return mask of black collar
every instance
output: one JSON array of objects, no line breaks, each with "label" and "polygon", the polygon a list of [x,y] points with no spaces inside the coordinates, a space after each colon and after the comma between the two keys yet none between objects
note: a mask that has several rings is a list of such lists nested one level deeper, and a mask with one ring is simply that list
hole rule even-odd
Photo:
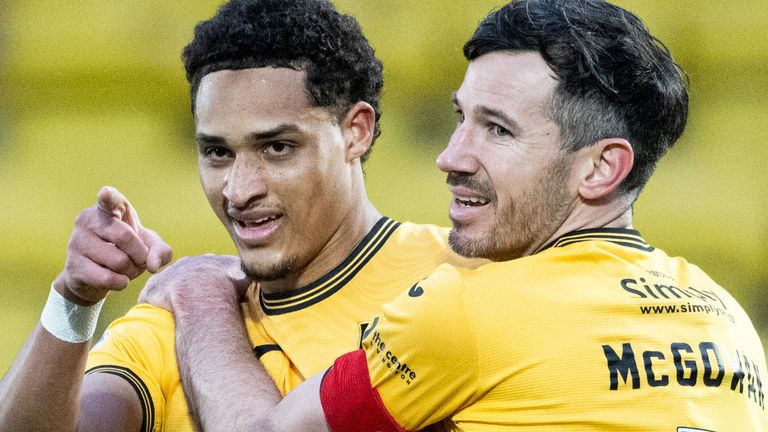
[{"label": "black collar", "polygon": [[370,260],[386,242],[393,232],[400,226],[400,222],[395,221],[387,217],[382,217],[346,259],[340,264],[319,279],[303,287],[283,292],[269,293],[259,292],[259,299],[262,310],[268,315],[279,315],[299,310],[315,304],[329,297],[338,291],[356,275]]},{"label": "black collar", "polygon": [[587,241],[606,241],[628,247],[634,248],[648,252],[653,251],[655,248],[648,244],[642,237],[639,231],[626,228],[598,228],[573,231],[565,234],[540,249],[537,253],[551,248],[562,247],[572,244]]}]

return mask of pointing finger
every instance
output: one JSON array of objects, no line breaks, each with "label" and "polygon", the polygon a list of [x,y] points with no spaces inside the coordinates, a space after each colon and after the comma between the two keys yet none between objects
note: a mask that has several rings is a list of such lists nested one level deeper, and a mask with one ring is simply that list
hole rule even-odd
[{"label": "pointing finger", "polygon": [[138,215],[125,196],[112,186],[103,186],[99,192],[97,198],[97,206],[105,215],[116,218],[126,223],[132,227],[135,232],[140,233],[141,227]]}]

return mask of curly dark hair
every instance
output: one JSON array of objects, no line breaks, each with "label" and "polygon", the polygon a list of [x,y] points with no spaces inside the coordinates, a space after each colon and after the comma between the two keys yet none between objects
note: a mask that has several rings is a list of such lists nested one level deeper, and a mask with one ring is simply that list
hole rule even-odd
[{"label": "curly dark hair", "polygon": [[[306,88],[311,105],[327,108],[338,120],[358,101],[368,102],[375,110],[374,142],[380,133],[380,114],[379,100],[383,84],[382,65],[354,17],[340,14],[328,0],[231,0],[221,6],[213,18],[196,24],[193,42],[185,47],[182,56],[191,90],[192,108],[194,113],[196,95],[201,79],[214,71],[269,67],[289,68],[306,72]],[[371,149],[361,159],[366,161]]]},{"label": "curly dark hair", "polygon": [[470,61],[487,53],[498,51],[534,51],[539,52],[555,74],[558,82],[550,105],[550,116],[559,127],[563,147],[572,151],[591,145],[604,138],[619,137],[627,139],[635,151],[634,166],[620,187],[624,192],[639,193],[653,172],[658,161],[682,134],[686,124],[688,112],[687,76],[675,62],[666,46],[652,35],[636,15],[601,0],[518,0],[490,13],[479,25],[475,33],[464,47],[465,57]]}]

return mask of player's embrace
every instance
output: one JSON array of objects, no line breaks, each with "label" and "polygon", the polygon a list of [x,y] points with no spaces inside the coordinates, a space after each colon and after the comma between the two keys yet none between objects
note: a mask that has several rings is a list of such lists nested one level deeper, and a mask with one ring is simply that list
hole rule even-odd
[{"label": "player's embrace", "polygon": [[[244,332],[236,314],[221,313],[200,302],[178,302],[172,306],[180,315],[207,319],[177,319],[177,334],[194,334],[200,343],[180,354],[194,397],[199,397],[201,418],[224,418],[233,406],[248,406],[247,417],[227,425],[210,425],[221,430],[285,430],[386,431],[417,430],[438,422],[452,431],[583,431],[736,432],[768,430],[765,402],[766,363],[759,336],[746,313],[733,297],[697,267],[652,246],[632,226],[632,206],[662,156],[684,132],[688,110],[687,80],[666,49],[632,13],[600,0],[516,0],[484,18],[463,50],[470,65],[453,101],[459,124],[437,162],[451,189],[451,248],[463,255],[496,261],[473,270],[444,265],[419,283],[403,285],[403,293],[364,329],[362,349],[341,356],[330,369],[309,379],[281,400],[265,385],[264,372],[243,378],[214,366],[222,361],[222,334],[231,342]],[[227,388],[216,383],[235,381],[251,390],[243,399],[227,398]],[[229,357],[229,364],[248,361]]]}]

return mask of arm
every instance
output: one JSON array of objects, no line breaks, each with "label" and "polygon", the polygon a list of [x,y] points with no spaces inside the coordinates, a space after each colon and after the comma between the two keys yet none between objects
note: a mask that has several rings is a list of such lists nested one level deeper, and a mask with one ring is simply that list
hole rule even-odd
[{"label": "arm", "polygon": [[198,427],[205,430],[246,430],[246,422],[254,412],[250,399],[257,401],[268,400],[275,404],[282,398],[268,375],[259,371],[263,368],[251,351],[251,345],[243,325],[239,302],[250,284],[240,268],[238,257],[207,254],[202,256],[182,258],[161,273],[150,278],[138,300],[173,312],[176,319],[176,352],[184,389],[191,415]]},{"label": "arm", "polygon": [[[78,422],[81,389],[83,391],[82,412],[92,414],[99,409],[100,399],[115,401],[110,412],[121,416],[114,418],[128,430],[138,430],[139,425],[131,420],[141,420],[141,414],[137,396],[124,380],[113,382],[89,382],[87,386],[82,383],[89,342],[74,344],[59,340],[38,324],[3,379],[0,394],[3,403],[0,409],[0,430],[78,430],[78,423],[81,430],[99,430],[88,428],[95,425],[87,420],[97,420],[97,416],[85,416]],[[96,398],[92,389],[109,383],[109,398],[103,398],[103,394]],[[122,405],[124,410],[113,410]]]},{"label": "arm", "polygon": [[177,321],[176,346],[183,388],[193,415],[204,430],[246,430],[251,415],[261,416],[283,398],[253,353],[244,327],[237,302],[233,299],[225,302],[213,302],[204,314],[188,313],[182,305],[176,304]]},{"label": "arm", "polygon": [[[438,278],[424,284],[430,293],[419,301],[405,294],[386,310],[376,328],[375,322],[366,337],[365,350],[342,355],[325,377],[320,374],[309,379],[282,400],[264,368],[252,355],[231,285],[223,279],[212,285],[194,287],[186,286],[172,293],[171,300],[176,316],[176,346],[183,384],[189,402],[205,430],[291,431],[296,430],[329,431],[329,421],[336,431],[357,430],[402,431],[401,423],[414,431],[447,417],[474,396],[477,369],[470,366],[475,355],[473,338],[464,318],[461,291],[444,288],[439,295],[430,288],[447,282]],[[396,355],[409,359],[408,366],[393,361]]]},{"label": "arm", "polygon": [[[113,420],[111,430],[137,430],[134,420],[139,409],[138,397],[128,384],[109,377],[90,377],[84,381],[83,375],[93,330],[91,325],[90,334],[76,331],[77,338],[68,337],[69,329],[82,330],[78,324],[57,313],[62,311],[49,305],[44,310],[44,317],[35,329],[0,383],[0,430],[104,430],[109,419]],[[94,321],[98,312],[98,305],[110,291],[124,289],[130,279],[142,273],[145,266],[154,271],[170,259],[170,249],[155,233],[140,226],[136,215],[125,198],[113,188],[103,188],[99,195],[98,204],[80,213],[67,248],[67,258],[65,268],[52,285],[51,300],[61,296],[56,304],[69,309],[73,316],[87,317]]]},{"label": "arm", "polygon": [[205,431],[300,430],[305,431],[327,431],[319,398],[320,374],[301,385],[301,389],[293,392],[281,403],[282,397],[264,368],[252,353],[249,340],[243,324],[236,295],[221,295],[228,291],[220,286],[206,286],[206,292],[216,292],[214,300],[208,295],[204,298],[196,296],[196,292],[180,290],[174,294],[173,303],[176,319],[176,346],[183,386],[191,411]]}]

